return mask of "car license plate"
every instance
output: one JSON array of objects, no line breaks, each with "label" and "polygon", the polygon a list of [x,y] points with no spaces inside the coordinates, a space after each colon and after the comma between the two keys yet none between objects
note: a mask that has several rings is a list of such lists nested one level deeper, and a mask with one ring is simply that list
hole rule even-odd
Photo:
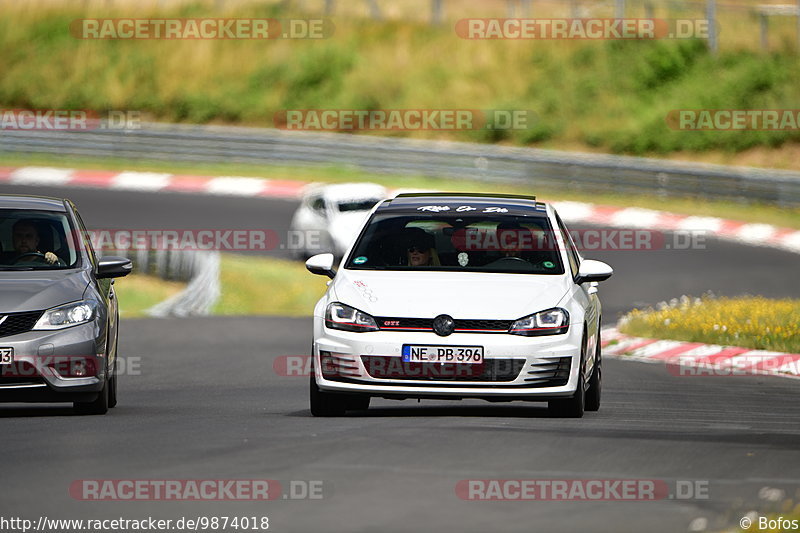
[{"label": "car license plate", "polygon": [[479,364],[483,363],[484,353],[482,346],[457,346],[435,345],[403,345],[402,350],[402,362],[409,362],[457,363],[464,364]]},{"label": "car license plate", "polygon": [[14,347],[6,347],[4,348],[0,348],[0,364],[10,364],[14,362]]}]

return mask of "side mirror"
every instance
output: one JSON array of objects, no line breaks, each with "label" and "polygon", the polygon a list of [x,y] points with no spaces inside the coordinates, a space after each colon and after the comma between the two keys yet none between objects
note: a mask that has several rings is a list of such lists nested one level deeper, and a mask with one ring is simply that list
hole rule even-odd
[{"label": "side mirror", "polygon": [[121,257],[109,256],[100,258],[97,268],[96,277],[99,279],[123,277],[129,274],[132,270],[133,265],[129,259]]},{"label": "side mirror", "polygon": [[581,262],[576,283],[595,282],[603,281],[609,278],[613,273],[612,267],[605,263],[599,261],[587,259]]},{"label": "side mirror", "polygon": [[325,253],[312,256],[306,262],[306,267],[309,272],[319,275],[325,275],[332,279],[337,275],[333,269],[334,259],[334,255],[330,253]]}]

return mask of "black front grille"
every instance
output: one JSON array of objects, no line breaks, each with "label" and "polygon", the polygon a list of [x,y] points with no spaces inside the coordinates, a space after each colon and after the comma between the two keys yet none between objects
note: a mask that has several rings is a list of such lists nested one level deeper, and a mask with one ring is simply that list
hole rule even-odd
[{"label": "black front grille", "polygon": [[433,330],[432,325],[434,319],[408,318],[380,317],[376,317],[377,324],[380,329],[393,330]]},{"label": "black front grille", "polygon": [[563,386],[567,384],[569,377],[572,357],[566,356],[533,363],[529,366],[524,380],[533,387],[548,387]]},{"label": "black front grille", "polygon": [[362,355],[361,359],[369,376],[378,379],[399,380],[436,381],[496,382],[509,382],[515,380],[524,366],[524,359],[485,359],[482,364],[471,364],[403,362],[401,357],[391,357]]},{"label": "black front grille", "polygon": [[[433,319],[410,318],[376,317],[377,324],[380,329],[394,331],[433,331]],[[455,332],[499,332],[504,333],[508,331],[514,321],[508,320],[459,319],[455,319]]]},{"label": "black front grille", "polygon": [[507,332],[514,321],[506,320],[481,320],[459,319],[455,319],[455,330],[462,330],[493,331],[500,331]]},{"label": "black front grille", "polygon": [[42,315],[44,311],[34,311],[36,312],[19,313],[4,315],[0,315],[0,318],[5,315],[6,317],[0,325],[0,337],[14,335],[30,331],[38,320]]}]

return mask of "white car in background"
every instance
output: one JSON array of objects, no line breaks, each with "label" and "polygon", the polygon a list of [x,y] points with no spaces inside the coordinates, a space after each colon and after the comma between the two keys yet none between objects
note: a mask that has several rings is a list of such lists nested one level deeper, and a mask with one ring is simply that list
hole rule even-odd
[{"label": "white car in background", "polygon": [[596,285],[613,274],[609,265],[580,257],[568,231],[553,207],[527,196],[427,193],[401,195],[381,203],[373,212],[353,247],[336,272],[332,254],[320,254],[305,262],[309,271],[333,278],[314,310],[313,374],[310,381],[310,409],[314,416],[339,416],[350,410],[368,409],[371,396],[393,399],[466,399],[547,401],[553,415],[575,417],[599,409],[601,388],[600,307]]},{"label": "white car in background", "polygon": [[346,183],[344,184],[322,185],[316,184],[309,186],[303,193],[301,204],[293,216],[290,228],[290,243],[297,257],[304,259],[315,254],[331,253],[339,258],[343,257],[350,245],[355,239],[366,217],[376,204],[388,197],[388,190],[379,184],[365,183]]}]

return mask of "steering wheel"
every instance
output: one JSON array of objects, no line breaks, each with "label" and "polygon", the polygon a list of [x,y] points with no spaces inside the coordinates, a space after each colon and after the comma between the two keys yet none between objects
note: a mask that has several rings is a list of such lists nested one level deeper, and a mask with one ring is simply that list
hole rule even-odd
[{"label": "steering wheel", "polygon": [[514,256],[506,256],[494,260],[486,265],[486,267],[493,268],[508,268],[514,270],[529,270],[534,267],[526,260],[522,258]]},{"label": "steering wheel", "polygon": [[19,264],[17,263],[23,262],[24,258],[29,257],[33,257],[25,262],[30,262],[38,260],[45,263],[49,265],[65,266],[64,262],[61,258],[57,258],[56,262],[51,264],[47,260],[45,254],[38,252],[28,252],[20,255],[14,260],[14,264]]},{"label": "steering wheel", "polygon": [[528,263],[530,262],[520,257],[514,256],[506,256],[493,261],[493,263],[510,262],[521,262]]},{"label": "steering wheel", "polygon": [[[21,262],[24,258],[29,257],[40,260],[46,263],[45,254],[38,252],[28,252],[20,255],[16,258],[14,262],[15,264]],[[27,260],[30,261],[32,260]]]}]

